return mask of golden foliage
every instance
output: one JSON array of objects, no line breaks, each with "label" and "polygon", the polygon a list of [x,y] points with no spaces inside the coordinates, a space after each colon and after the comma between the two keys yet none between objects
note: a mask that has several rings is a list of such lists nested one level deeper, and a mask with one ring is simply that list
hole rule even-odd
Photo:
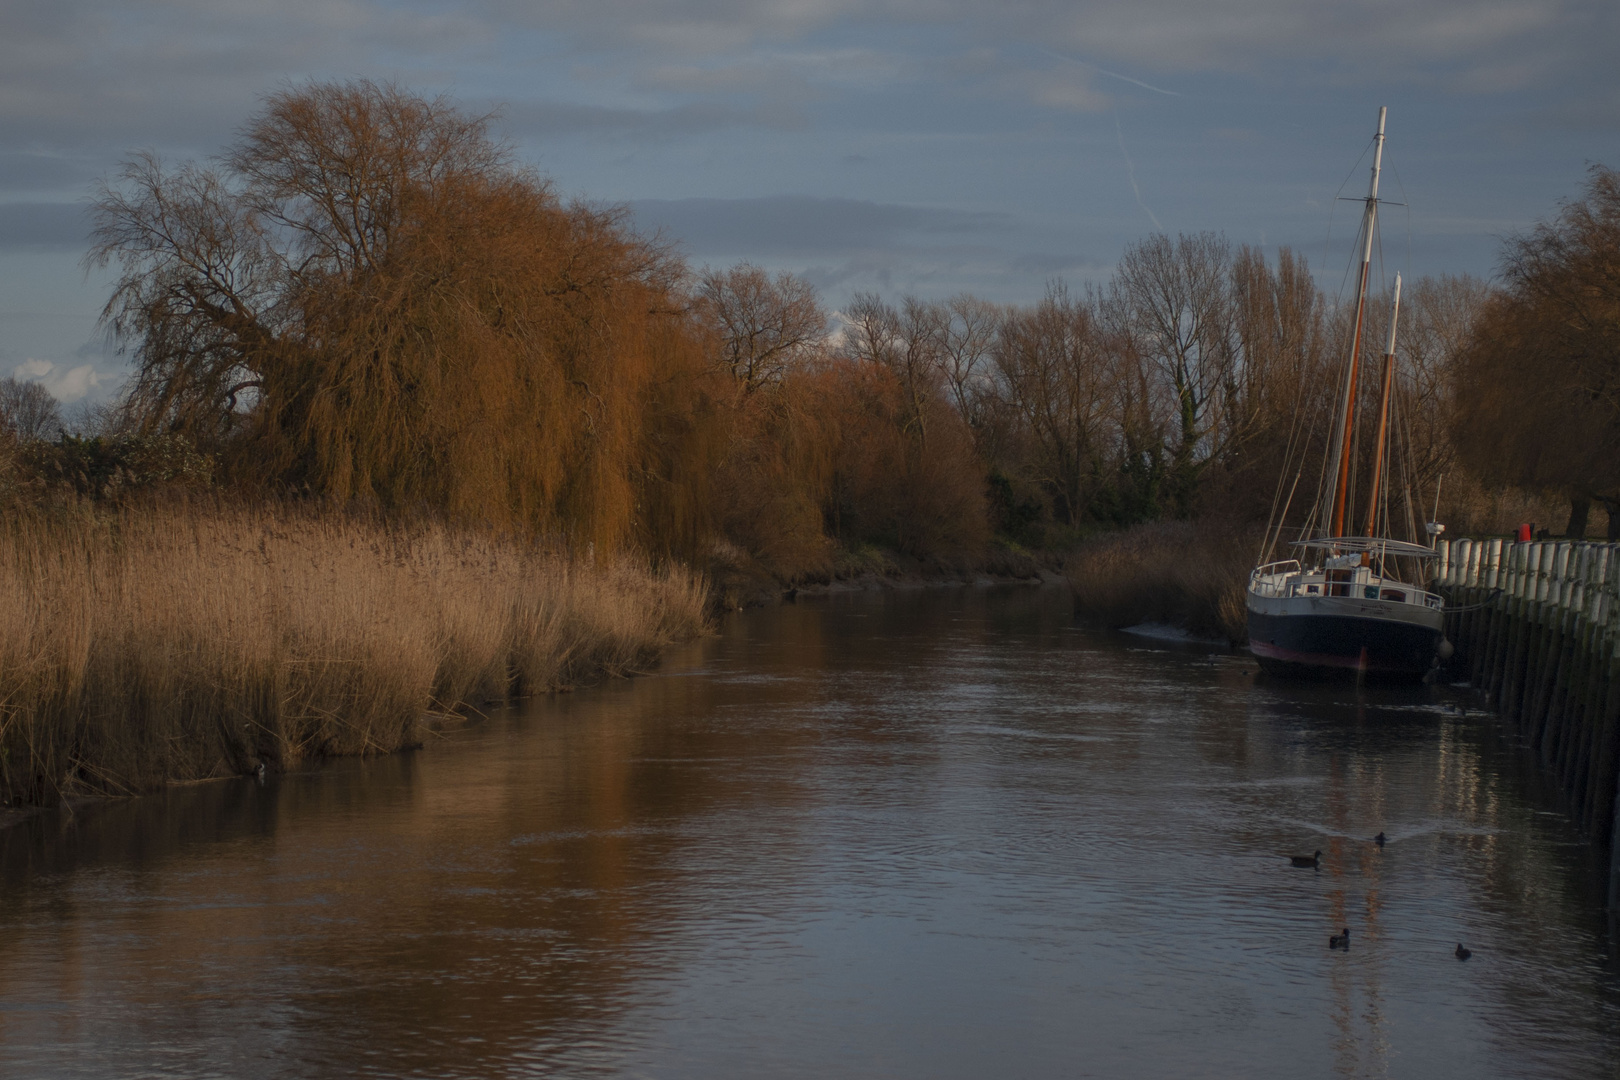
[{"label": "golden foliage", "polygon": [[703,525],[694,500],[649,492],[648,487],[704,474],[709,370],[704,334],[686,315],[679,262],[631,233],[619,214],[559,202],[546,181],[511,164],[481,119],[383,84],[318,84],[273,95],[220,168],[166,171],[151,157],[134,160],[99,200],[95,262],[118,261],[123,274],[105,315],[113,330],[135,344],[138,366],[129,405],[145,427],[163,426],[219,440],[233,483],[303,488],[340,503],[353,501],[553,535],[607,552],[649,537],[662,549],[691,549]]},{"label": "golden foliage", "polygon": [[1454,438],[1490,482],[1556,490],[1584,501],[1595,496],[1605,500],[1613,518],[1620,514],[1620,172],[1594,165],[1582,199],[1567,204],[1558,218],[1505,245],[1504,290],[1490,302],[1463,354],[1457,384]]},{"label": "golden foliage", "polygon": [[921,388],[892,367],[860,360],[833,360],[815,374],[815,387],[827,414],[839,420],[829,504],[834,534],[850,540],[880,542],[917,557],[979,553],[989,534],[983,474],[967,427],[933,383]]}]

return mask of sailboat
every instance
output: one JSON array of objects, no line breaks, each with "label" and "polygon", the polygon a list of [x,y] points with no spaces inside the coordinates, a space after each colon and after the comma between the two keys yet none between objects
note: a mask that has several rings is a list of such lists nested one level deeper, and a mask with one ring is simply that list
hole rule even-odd
[{"label": "sailboat", "polygon": [[[1373,163],[1360,231],[1361,265],[1349,354],[1337,403],[1331,453],[1319,501],[1293,545],[1299,553],[1294,559],[1269,561],[1282,530],[1280,520],[1268,531],[1266,549],[1249,578],[1246,600],[1250,649],[1266,672],[1279,675],[1314,676],[1351,673],[1384,678],[1421,678],[1436,665],[1444,649],[1443,598],[1413,583],[1437,555],[1431,546],[1390,536],[1389,514],[1380,514],[1380,486],[1388,470],[1392,396],[1395,391],[1395,346],[1400,297],[1400,277],[1395,278],[1385,353],[1382,358],[1382,385],[1363,531],[1354,535],[1352,500],[1362,342],[1376,230],[1387,109],[1381,108],[1374,142]],[[1426,533],[1437,536],[1441,526],[1428,524]]]}]

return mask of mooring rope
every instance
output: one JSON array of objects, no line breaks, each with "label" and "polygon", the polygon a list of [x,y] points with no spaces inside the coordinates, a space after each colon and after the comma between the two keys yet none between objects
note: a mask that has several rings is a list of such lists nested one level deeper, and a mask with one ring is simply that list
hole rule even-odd
[{"label": "mooring rope", "polygon": [[1505,594],[1505,590],[1499,588],[1492,591],[1491,595],[1486,600],[1459,607],[1447,606],[1442,610],[1446,613],[1457,613],[1475,610],[1490,606],[1499,598]]}]

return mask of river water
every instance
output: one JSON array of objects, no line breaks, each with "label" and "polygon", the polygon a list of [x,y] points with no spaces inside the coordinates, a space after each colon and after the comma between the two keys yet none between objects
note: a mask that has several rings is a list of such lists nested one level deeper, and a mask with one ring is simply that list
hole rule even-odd
[{"label": "river water", "polygon": [[[1259,678],[1248,656],[1203,646],[1163,646],[1075,626],[1062,590],[1007,588],[893,592],[819,599],[731,617],[718,635],[675,652],[658,674],[536,702],[403,756],[340,763],[259,783],[235,780],[31,822],[0,834],[0,1072],[4,1077],[1175,1077],[1180,1076],[1609,1077],[1620,1075],[1620,965],[1604,911],[1602,855],[1579,838],[1517,753],[1459,689],[1296,686]],[[1320,869],[1293,869],[1286,856],[1319,850]],[[1350,951],[1329,951],[1327,937],[1347,925]]]}]

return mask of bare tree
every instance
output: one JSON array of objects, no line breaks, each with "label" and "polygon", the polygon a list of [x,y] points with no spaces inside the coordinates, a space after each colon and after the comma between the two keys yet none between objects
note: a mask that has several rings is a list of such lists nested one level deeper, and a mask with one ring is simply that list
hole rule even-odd
[{"label": "bare tree", "polygon": [[0,427],[19,440],[30,441],[46,440],[56,435],[62,427],[62,415],[58,402],[43,386],[35,382],[19,381],[10,376],[0,379]]},{"label": "bare tree", "polygon": [[959,294],[944,304],[948,317],[943,329],[939,361],[953,404],[977,438],[986,421],[986,413],[993,391],[992,356],[1004,314],[1002,307],[967,294]]},{"label": "bare tree", "polygon": [[1492,291],[1488,284],[1469,275],[1436,277],[1425,277],[1404,290],[1397,348],[1401,375],[1406,388],[1404,418],[1412,480],[1420,490],[1433,490],[1441,475],[1456,468],[1456,450],[1447,424],[1454,410],[1459,366]]},{"label": "bare tree", "polygon": [[281,334],[291,315],[288,302],[289,266],[273,252],[266,229],[246,210],[221,169],[188,164],[168,173],[154,154],[140,153],[121,167],[113,183],[102,184],[95,208],[97,228],[87,263],[100,267],[117,260],[123,270],[102,318],[118,340],[134,347],[137,367],[128,392],[130,409],[150,420],[213,435],[230,424],[236,394],[256,383],[283,345]]},{"label": "bare tree", "polygon": [[1003,322],[993,357],[1005,396],[1018,417],[1029,446],[1024,466],[1051,498],[1058,519],[1068,525],[1078,525],[1114,454],[1118,421],[1127,413],[1117,392],[1116,372],[1097,319],[1094,302],[1072,298],[1064,284],[1057,282],[1035,308],[1009,312]]},{"label": "bare tree", "polygon": [[1232,332],[1238,348],[1234,367],[1226,379],[1227,398],[1223,405],[1229,435],[1226,441],[1228,451],[1248,440],[1260,437],[1277,424],[1290,425],[1300,405],[1301,395],[1309,393],[1318,379],[1322,359],[1324,306],[1304,260],[1285,247],[1278,252],[1274,271],[1262,253],[1244,244],[1232,259],[1230,274]]},{"label": "bare tree", "polygon": [[813,285],[785,271],[773,277],[764,270],[745,261],[727,270],[705,270],[698,283],[698,307],[702,316],[714,324],[720,337],[723,363],[748,394],[769,383],[779,382],[787,371],[812,356],[825,344],[828,316],[820,305]]},{"label": "bare tree", "polygon": [[926,445],[928,436],[926,403],[940,379],[951,317],[945,306],[907,296],[898,310],[873,293],[857,293],[845,313],[844,352],[852,359],[878,364],[892,370],[900,379],[909,404],[905,429]]},{"label": "bare tree", "polygon": [[1231,247],[1222,237],[1208,232],[1178,237],[1175,241],[1159,233],[1127,249],[1116,270],[1110,306],[1116,325],[1134,352],[1157,369],[1175,417],[1175,437],[1171,458],[1179,514],[1189,513],[1196,476],[1204,464],[1220,453],[1230,431],[1223,408],[1238,357],[1227,287]]}]

